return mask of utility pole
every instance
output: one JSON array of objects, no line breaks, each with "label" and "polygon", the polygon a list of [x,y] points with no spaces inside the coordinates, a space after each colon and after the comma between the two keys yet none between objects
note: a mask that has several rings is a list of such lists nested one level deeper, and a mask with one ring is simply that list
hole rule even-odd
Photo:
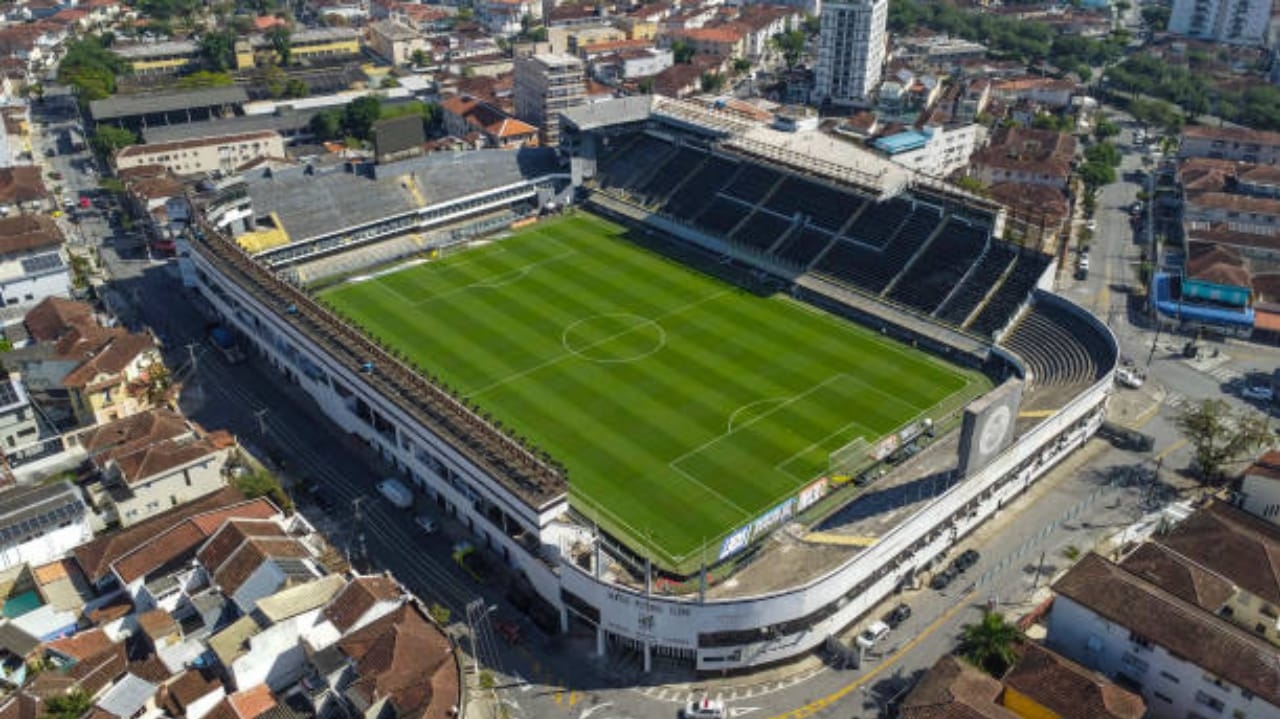
[{"label": "utility pole", "polygon": [[258,424],[259,436],[261,438],[265,438],[267,432],[267,428],[265,418],[270,409],[267,408],[261,408],[253,413]]},{"label": "utility pole", "polygon": [[192,342],[185,345],[185,346],[189,353],[189,359],[192,375],[195,375],[197,370],[197,356],[195,351],[198,346],[197,342]]}]

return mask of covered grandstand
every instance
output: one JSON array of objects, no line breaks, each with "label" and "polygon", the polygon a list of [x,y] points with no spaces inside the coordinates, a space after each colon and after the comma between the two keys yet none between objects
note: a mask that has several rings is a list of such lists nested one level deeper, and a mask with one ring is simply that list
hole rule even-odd
[{"label": "covered grandstand", "polygon": [[[263,356],[311,395],[332,420],[377,450],[491,547],[521,578],[519,586],[558,610],[562,629],[580,626],[595,632],[598,651],[633,653],[647,671],[658,661],[683,669],[712,671],[758,667],[800,655],[838,635],[888,594],[924,582],[953,544],[1091,436],[1101,423],[1119,353],[1110,331],[1092,316],[1043,288],[1052,258],[999,241],[1001,208],[902,174],[879,173],[879,167],[830,167],[797,159],[797,145],[763,150],[749,123],[701,108],[630,98],[622,106],[581,108],[566,115],[569,175],[551,154],[500,159],[483,152],[410,165],[250,177],[241,193],[222,187],[205,206],[203,231],[192,238],[191,273],[200,292]],[[570,174],[590,208],[647,231],[672,257],[767,281],[766,285],[1005,380],[1019,376],[1027,386],[1023,404],[1045,411],[1033,421],[1020,422],[1010,444],[958,475],[965,441],[952,434],[869,489],[810,498],[811,513],[762,517],[748,550],[694,578],[653,573],[646,559],[577,514],[556,464],[516,440],[292,284],[296,265],[373,249],[434,228],[438,218],[452,226],[476,223],[494,210],[485,199],[509,187],[532,187],[534,192],[506,203],[530,201],[535,212],[559,193]],[[234,241],[234,225],[250,232],[256,219],[273,214],[290,236],[287,244],[250,254]],[[878,494],[917,483],[925,472],[952,477],[888,511],[870,511]],[[822,532],[872,538],[870,543],[826,544],[803,541],[805,523],[838,516],[849,520],[823,522]],[[334,203],[328,225],[311,217],[302,198],[319,187],[314,203]],[[760,562],[779,546],[786,546],[787,562]],[[355,198],[373,190],[386,197]]]}]

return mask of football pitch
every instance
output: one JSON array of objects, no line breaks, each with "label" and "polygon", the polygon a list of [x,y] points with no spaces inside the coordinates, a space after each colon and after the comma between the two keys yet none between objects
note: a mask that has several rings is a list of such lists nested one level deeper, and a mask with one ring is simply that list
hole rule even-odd
[{"label": "football pitch", "polygon": [[685,573],[698,568],[705,545],[711,562],[724,538],[828,472],[830,452],[861,438],[871,443],[916,419],[954,409],[990,387],[988,380],[784,296],[761,297],[624,239],[626,228],[581,213],[540,223],[495,242],[372,277],[355,278],[319,293],[335,309],[469,398],[503,424],[553,454],[567,469],[573,507],[667,569]]}]

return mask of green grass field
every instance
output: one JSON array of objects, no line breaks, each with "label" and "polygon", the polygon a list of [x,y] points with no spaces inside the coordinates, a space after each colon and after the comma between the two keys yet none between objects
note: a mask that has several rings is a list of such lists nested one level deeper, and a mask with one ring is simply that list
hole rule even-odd
[{"label": "green grass field", "polygon": [[573,506],[668,569],[686,572],[697,568],[705,541],[712,561],[722,539],[827,471],[829,452],[861,437],[871,443],[916,418],[958,406],[990,386],[985,379],[785,297],[762,298],[622,239],[625,229],[594,216],[579,214],[538,224],[501,241],[372,278],[353,280],[321,292],[323,299],[558,458],[568,469]]}]

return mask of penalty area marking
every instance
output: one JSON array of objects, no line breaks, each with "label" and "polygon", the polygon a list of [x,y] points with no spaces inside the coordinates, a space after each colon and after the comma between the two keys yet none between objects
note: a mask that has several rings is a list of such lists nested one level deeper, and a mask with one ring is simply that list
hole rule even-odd
[{"label": "penalty area marking", "polygon": [[732,412],[728,420],[726,434],[732,433],[734,429],[734,424],[739,414],[760,405],[770,403],[787,401],[791,397],[783,396],[784,397],[767,398],[753,401],[743,405]]}]

